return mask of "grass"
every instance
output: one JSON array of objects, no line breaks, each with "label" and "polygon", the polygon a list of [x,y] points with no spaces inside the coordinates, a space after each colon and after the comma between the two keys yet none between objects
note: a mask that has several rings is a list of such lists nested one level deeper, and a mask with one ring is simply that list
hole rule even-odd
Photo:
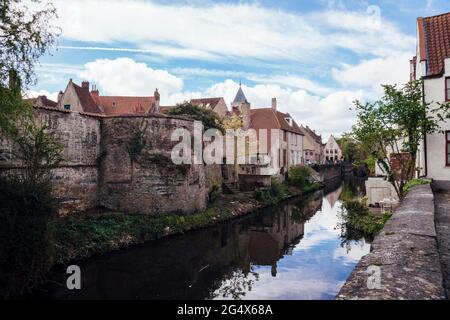
[{"label": "grass", "polygon": [[405,196],[407,195],[412,188],[417,186],[422,185],[431,184],[431,180],[427,179],[420,178],[418,179],[414,179],[407,182],[404,187],[403,192]]},{"label": "grass", "polygon": [[55,224],[56,235],[55,236],[55,264],[63,264],[73,260],[78,260],[88,258],[92,256],[127,247],[134,244],[138,244],[157,239],[169,234],[181,233],[193,229],[205,227],[213,224],[219,221],[223,221],[232,217],[232,211],[224,208],[213,207],[204,212],[186,216],[175,215],[155,217],[143,215],[126,215],[120,214],[99,216],[77,217],[72,217],[58,220]]},{"label": "grass", "polygon": [[[240,194],[232,195],[217,200],[215,195],[210,198],[214,198],[207,211],[190,215],[174,215],[154,216],[131,214],[116,214],[94,215],[78,217],[70,217],[55,221],[55,251],[54,260],[55,264],[64,264],[74,260],[80,260],[112,251],[153,240],[172,234],[179,234],[190,230],[203,228],[229,219],[249,210],[256,209],[262,205],[273,205],[295,194],[300,194],[299,190],[274,180],[270,188],[258,190],[253,194]],[[311,185],[311,191],[317,190],[320,185]],[[248,204],[243,211],[242,204]]]}]

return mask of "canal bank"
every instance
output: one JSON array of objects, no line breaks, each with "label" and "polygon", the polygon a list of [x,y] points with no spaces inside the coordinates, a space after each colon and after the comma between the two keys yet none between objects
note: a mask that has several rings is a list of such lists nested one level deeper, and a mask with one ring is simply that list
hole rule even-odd
[{"label": "canal bank", "polygon": [[56,267],[49,276],[50,281],[35,292],[36,298],[47,299],[333,299],[360,258],[369,252],[370,244],[364,237],[343,237],[340,222],[343,195],[351,193],[356,197],[364,196],[364,183],[346,179],[342,184],[336,182],[334,190],[321,191],[307,196],[294,198],[241,217],[198,230],[153,241],[81,261],[75,264],[80,265],[82,277],[82,291],[67,290],[65,283],[67,276],[65,266]]},{"label": "canal bank", "polygon": [[383,230],[373,241],[370,253],[362,258],[338,294],[336,299],[343,300],[408,300],[445,299],[445,295],[435,225],[435,206],[433,193],[429,184],[413,188],[408,194],[393,216],[386,224]]},{"label": "canal bank", "polygon": [[[55,224],[55,256],[54,261],[56,265],[60,265],[85,259],[159,239],[213,226],[223,222],[239,218],[270,206],[278,205],[293,198],[305,197],[322,188],[312,186],[309,190],[303,191],[298,188],[274,182],[271,188],[252,192],[244,192],[233,194],[219,194],[215,200],[211,203],[206,211],[188,215],[175,214],[158,216],[140,215],[106,211],[95,211],[78,216],[73,216],[57,220]],[[327,188],[341,184],[339,179],[327,184]]]}]

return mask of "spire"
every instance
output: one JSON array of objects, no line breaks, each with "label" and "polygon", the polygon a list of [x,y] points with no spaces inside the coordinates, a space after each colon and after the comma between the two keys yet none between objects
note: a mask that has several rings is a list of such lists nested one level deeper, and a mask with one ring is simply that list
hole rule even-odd
[{"label": "spire", "polygon": [[240,81],[239,89],[232,103],[232,106],[238,106],[242,104],[243,103],[247,102],[247,99],[242,89],[241,83]]}]

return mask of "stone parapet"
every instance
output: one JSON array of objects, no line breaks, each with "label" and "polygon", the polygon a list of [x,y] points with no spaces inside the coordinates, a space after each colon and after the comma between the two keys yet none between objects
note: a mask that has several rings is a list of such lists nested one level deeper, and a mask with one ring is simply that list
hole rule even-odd
[{"label": "stone parapet", "polygon": [[371,253],[362,258],[344,285],[336,298],[340,300],[412,300],[445,299],[445,294],[443,286],[443,280],[436,237],[434,197],[430,185],[414,187],[409,193],[395,213],[372,243]]}]

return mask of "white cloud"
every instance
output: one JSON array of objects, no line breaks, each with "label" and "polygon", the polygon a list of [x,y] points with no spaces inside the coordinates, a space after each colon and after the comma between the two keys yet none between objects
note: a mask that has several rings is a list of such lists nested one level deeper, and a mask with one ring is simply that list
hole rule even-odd
[{"label": "white cloud", "polygon": [[381,84],[405,84],[409,79],[409,61],[413,55],[412,53],[403,53],[398,55],[362,61],[362,62],[356,65],[345,65],[340,68],[333,68],[332,71],[333,78],[343,85],[360,88],[369,88],[379,94],[381,89]]},{"label": "white cloud", "polygon": [[[364,96],[362,90],[350,91],[336,91],[323,97],[311,94],[304,90],[288,88],[275,84],[260,84],[255,86],[242,86],[247,99],[251,103],[253,108],[264,107],[270,106],[272,97],[276,97],[278,101],[278,109],[283,112],[288,112],[295,118],[297,122],[308,125],[314,129],[325,137],[332,133],[337,135],[350,130],[355,121],[355,111],[350,109],[353,105],[353,101],[357,99],[362,100]],[[206,96],[223,96],[228,104],[233,100],[238,88],[239,84],[231,80],[227,80],[212,86],[205,91]]]},{"label": "white cloud", "polygon": [[26,92],[25,91],[24,97],[27,98],[36,98],[39,96],[46,96],[47,98],[56,102],[57,101],[58,93],[59,92],[50,92],[46,90],[30,90]]},{"label": "white cloud", "polygon": [[[283,112],[289,112],[299,123],[308,125],[313,128],[325,138],[331,133],[338,135],[351,129],[355,119],[355,111],[348,110],[355,99],[363,100],[363,90],[346,90],[334,91],[303,78],[292,76],[276,76],[270,77],[254,76],[260,83],[254,86],[242,85],[243,89],[253,108],[270,107],[272,97],[277,97],[279,110]],[[229,106],[230,105],[239,87],[238,83],[229,79],[215,84],[203,90],[188,91],[184,89],[183,80],[175,75],[164,70],[154,69],[143,63],[139,63],[129,58],[120,58],[116,59],[101,59],[87,63],[80,72],[78,68],[74,68],[79,79],[89,80],[99,88],[101,94],[108,95],[131,95],[144,96],[153,95],[154,89],[158,88],[161,95],[161,105],[173,105],[193,98],[206,97],[224,97]]]},{"label": "white cloud", "polygon": [[310,14],[293,13],[264,7],[259,4],[202,3],[201,5],[177,4],[168,5],[141,1],[99,0],[70,2],[58,0],[55,3],[60,17],[59,23],[63,31],[63,38],[88,43],[105,44],[106,47],[120,43],[127,43],[130,48],[109,48],[113,50],[133,50],[177,58],[209,59],[230,58],[244,59],[248,58],[263,59],[281,58],[295,61],[302,60],[314,61],[319,55],[328,57],[334,48],[344,48],[360,53],[368,53],[384,56],[396,52],[408,50],[414,46],[414,38],[403,34],[393,23],[380,19],[381,28],[374,27],[373,16],[365,12],[350,12],[342,9]]},{"label": "white cloud", "polygon": [[97,84],[101,94],[110,95],[130,95],[145,96],[152,95],[156,87],[160,90],[162,99],[168,98],[169,95],[180,91],[183,86],[183,81],[177,77],[164,70],[156,70],[149,67],[144,63],[138,63],[129,58],[119,58],[114,60],[106,59],[101,59],[90,62],[85,65],[85,70],[80,73],[80,77]]}]

